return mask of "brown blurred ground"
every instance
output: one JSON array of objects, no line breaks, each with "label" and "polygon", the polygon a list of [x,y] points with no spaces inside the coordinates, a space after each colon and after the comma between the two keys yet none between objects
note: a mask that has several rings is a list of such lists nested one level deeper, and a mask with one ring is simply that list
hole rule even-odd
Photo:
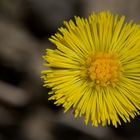
[{"label": "brown blurred ground", "polygon": [[46,48],[53,47],[48,41],[47,37],[56,32],[57,28],[63,24],[63,20],[68,20],[75,15],[86,16],[94,11],[109,10],[114,13],[127,15],[126,16],[128,20],[133,19],[135,22],[140,23],[140,0],[81,0],[44,0],[1,0],[0,3],[0,140],[140,140],[139,128],[140,130],[139,116],[129,124],[124,124],[116,129],[112,127],[91,127],[91,125],[85,126],[83,123],[82,118],[78,119],[74,119],[70,110],[67,114],[63,114],[61,107],[55,107],[52,102],[47,102],[47,93],[49,89],[42,88],[43,81],[40,78],[41,74],[40,71],[45,68],[42,66],[43,62],[42,57]]}]

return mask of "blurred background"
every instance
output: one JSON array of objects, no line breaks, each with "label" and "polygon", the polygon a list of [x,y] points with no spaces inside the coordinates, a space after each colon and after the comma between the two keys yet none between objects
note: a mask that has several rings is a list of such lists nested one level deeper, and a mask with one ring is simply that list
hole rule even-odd
[{"label": "blurred background", "polygon": [[117,128],[111,126],[103,127],[91,127],[91,124],[86,126],[83,122],[83,118],[74,119],[72,112],[72,110],[65,114],[64,115],[62,107],[56,107],[52,102],[47,100],[48,96],[47,94],[48,90],[42,87],[43,83],[43,79],[40,79],[41,73],[40,71],[45,68],[41,65],[44,63],[42,57],[46,48],[53,48],[52,44],[48,42],[48,37],[56,32],[57,28],[61,26],[64,20],[68,20],[76,15],[87,17],[91,13],[94,11],[109,10],[114,13],[127,15],[126,16],[128,20],[133,19],[135,23],[140,23],[140,0],[66,0],[0,0],[0,140],[140,140],[140,117],[136,117],[131,123],[123,124]]}]

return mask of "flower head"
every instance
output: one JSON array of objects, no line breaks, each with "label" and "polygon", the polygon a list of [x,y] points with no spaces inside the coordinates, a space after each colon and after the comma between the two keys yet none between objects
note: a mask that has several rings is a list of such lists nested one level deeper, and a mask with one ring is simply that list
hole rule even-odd
[{"label": "flower head", "polygon": [[118,17],[117,15],[115,16],[109,12],[104,11],[99,13],[94,13],[87,19],[75,17],[75,21],[64,22],[65,27],[59,28],[59,32],[50,38],[50,41],[58,47],[55,50],[47,49],[44,58],[46,62],[46,66],[49,67],[48,69],[43,71],[44,85],[45,86],[52,88],[52,90],[49,94],[51,95],[50,100],[55,100],[55,104],[63,106],[66,111],[73,107],[75,117],[83,115],[85,116],[85,123],[91,120],[93,126],[112,124],[117,128],[117,123],[121,125],[121,121],[127,122],[130,121],[130,118],[134,118],[139,113],[140,105],[140,29],[139,25],[135,24],[131,21],[125,24],[125,16]]}]

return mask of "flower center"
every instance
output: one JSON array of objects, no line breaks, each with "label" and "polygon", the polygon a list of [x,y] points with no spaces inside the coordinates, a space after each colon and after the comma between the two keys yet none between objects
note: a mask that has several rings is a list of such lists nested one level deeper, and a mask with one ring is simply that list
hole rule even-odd
[{"label": "flower center", "polygon": [[112,55],[104,54],[99,54],[101,55],[97,55],[91,62],[89,69],[89,75],[92,81],[93,81],[97,84],[101,86],[107,86],[107,85],[116,83],[117,79],[118,80],[120,68],[119,64],[117,60],[117,58]]}]

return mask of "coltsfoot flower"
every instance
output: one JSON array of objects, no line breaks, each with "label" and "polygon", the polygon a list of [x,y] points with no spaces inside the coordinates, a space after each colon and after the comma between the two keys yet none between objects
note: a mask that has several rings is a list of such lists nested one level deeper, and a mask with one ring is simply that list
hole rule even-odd
[{"label": "coltsfoot flower", "polygon": [[64,27],[59,28],[57,33],[49,39],[51,42],[57,46],[57,48],[53,50],[51,49],[47,49],[44,58],[46,62],[47,70],[43,71],[44,86],[51,88],[50,96],[49,100],[54,100],[55,105],[62,105],[66,111],[73,107],[75,117],[84,115],[86,125],[90,119],[93,126],[113,124],[116,128],[118,124],[121,125],[121,121],[130,122],[130,119],[134,117],[139,114],[140,104],[140,25],[135,24],[131,21],[127,23],[125,21],[125,16],[118,17],[118,15],[114,15],[108,11],[103,11],[103,12],[91,14],[88,19],[81,18],[79,17],[75,17],[75,21],[64,22]]}]

